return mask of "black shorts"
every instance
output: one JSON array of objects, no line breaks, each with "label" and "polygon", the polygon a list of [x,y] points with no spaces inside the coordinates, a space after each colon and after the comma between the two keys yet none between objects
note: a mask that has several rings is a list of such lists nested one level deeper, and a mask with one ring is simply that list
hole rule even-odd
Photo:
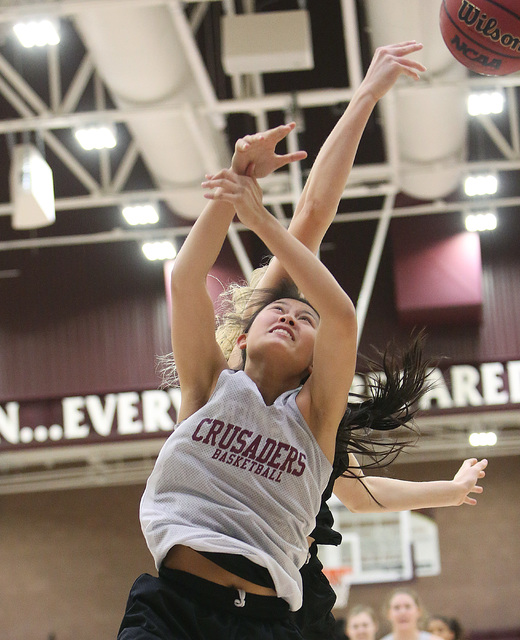
[{"label": "black shorts", "polygon": [[123,640],[303,640],[301,633],[290,618],[288,602],[280,598],[245,593],[245,599],[236,589],[224,587],[185,572],[161,567],[158,578],[144,573],[134,583],[130,592],[124,617],[117,638]]},{"label": "black shorts", "polygon": [[302,576],[303,586],[303,605],[301,609],[291,614],[291,616],[301,631],[305,640],[322,640],[334,637],[335,621],[331,611],[336,601],[336,595],[328,580],[322,571],[323,566],[317,555],[317,546],[314,541],[310,548],[310,558],[300,571]]}]

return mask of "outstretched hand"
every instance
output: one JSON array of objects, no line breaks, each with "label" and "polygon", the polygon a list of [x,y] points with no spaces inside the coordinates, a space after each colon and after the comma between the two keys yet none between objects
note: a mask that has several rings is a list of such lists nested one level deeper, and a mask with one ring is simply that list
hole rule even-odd
[{"label": "outstretched hand", "polygon": [[477,493],[479,494],[483,492],[483,488],[477,484],[478,480],[485,476],[485,469],[489,462],[485,459],[478,461],[475,457],[464,461],[453,479],[453,483],[459,487],[460,493],[458,500],[455,504],[456,506],[463,504],[474,505],[478,502],[475,498],[469,497],[468,493]]},{"label": "outstretched hand", "polygon": [[385,95],[395,83],[400,75],[406,75],[415,80],[420,80],[420,73],[427,70],[421,63],[407,57],[412,54],[421,50],[423,45],[414,41],[408,41],[400,43],[384,46],[377,48],[363,82],[374,98],[377,101]]},{"label": "outstretched hand", "polygon": [[277,144],[285,138],[295,127],[295,122],[267,130],[267,131],[245,136],[236,141],[231,169],[238,175],[245,175],[248,167],[252,164],[254,165],[254,174],[255,178],[261,178],[290,163],[307,158],[307,152],[301,151],[279,155],[274,152]]}]

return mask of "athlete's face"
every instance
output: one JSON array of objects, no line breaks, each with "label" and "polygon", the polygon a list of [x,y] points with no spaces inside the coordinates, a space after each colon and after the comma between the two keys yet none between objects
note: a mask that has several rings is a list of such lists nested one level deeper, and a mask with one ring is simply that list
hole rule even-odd
[{"label": "athlete's face", "polygon": [[295,365],[300,366],[302,371],[306,370],[312,363],[312,358],[316,334],[319,323],[319,315],[305,302],[289,298],[283,298],[268,305],[259,312],[245,337],[249,356],[262,351],[271,352],[284,355],[283,362],[293,369]]},{"label": "athlete's face", "polygon": [[419,620],[421,616],[421,610],[411,595],[406,593],[397,593],[391,599],[388,611],[388,618],[394,628],[398,629],[417,628]]},{"label": "athlete's face", "polygon": [[367,612],[361,612],[350,617],[347,623],[346,629],[349,640],[375,640],[377,630],[377,626],[371,615]]}]

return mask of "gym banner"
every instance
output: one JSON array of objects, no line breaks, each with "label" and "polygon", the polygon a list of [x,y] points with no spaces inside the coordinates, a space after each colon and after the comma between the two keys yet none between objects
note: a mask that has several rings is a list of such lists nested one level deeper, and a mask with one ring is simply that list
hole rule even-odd
[{"label": "gym banner", "polygon": [[[420,399],[419,408],[425,414],[433,413],[437,414],[499,409],[520,409],[520,359],[504,362],[490,362],[475,364],[457,364],[442,368],[435,368],[431,370],[430,381],[432,388]],[[353,385],[353,391],[366,393],[366,378],[356,374]]]},{"label": "gym banner", "polygon": [[87,443],[115,442],[166,436],[173,430],[180,401],[180,392],[176,389],[168,390],[149,390],[138,392],[111,393],[103,396],[93,395],[67,397],[59,399],[19,402],[14,401],[0,404],[0,452],[8,450],[60,446]]},{"label": "gym banner", "polygon": [[[180,393],[178,389],[125,392],[19,402],[13,401],[0,404],[0,452],[11,450],[124,441],[164,437],[173,430],[180,401]],[[438,368],[432,370],[431,379],[433,386],[421,400],[419,408],[423,415],[443,414],[508,409],[520,409],[520,359],[506,362],[492,362],[476,364],[456,364],[444,369]],[[356,375],[353,386],[353,391],[366,394],[367,382],[364,376]]]}]

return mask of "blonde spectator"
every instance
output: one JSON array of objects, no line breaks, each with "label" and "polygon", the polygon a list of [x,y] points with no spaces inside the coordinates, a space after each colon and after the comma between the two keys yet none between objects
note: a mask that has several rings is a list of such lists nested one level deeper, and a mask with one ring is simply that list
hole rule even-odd
[{"label": "blonde spectator", "polygon": [[383,637],[381,640],[441,640],[441,638],[429,632],[424,630],[424,608],[418,594],[412,589],[405,587],[394,589],[387,600],[385,608],[385,616],[390,623],[392,628],[391,632]]},{"label": "blonde spectator", "polygon": [[375,640],[378,629],[378,623],[374,611],[371,607],[363,605],[357,605],[348,612],[345,623],[345,630],[348,640]]}]

